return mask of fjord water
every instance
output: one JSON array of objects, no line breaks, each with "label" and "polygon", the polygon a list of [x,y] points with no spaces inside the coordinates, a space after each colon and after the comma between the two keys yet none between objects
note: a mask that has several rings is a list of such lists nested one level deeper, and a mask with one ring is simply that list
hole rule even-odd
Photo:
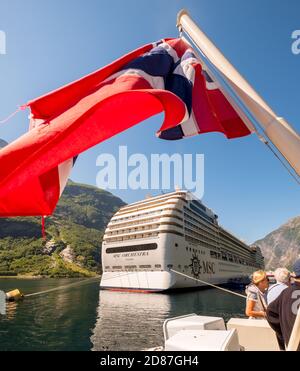
[{"label": "fjord water", "polygon": [[[163,294],[146,294],[99,291],[99,282],[91,282],[28,298],[19,303],[8,303],[6,317],[0,316],[0,351],[7,350],[66,350],[71,351],[86,350],[139,350],[164,344],[162,326],[165,319],[171,317],[193,313],[216,316],[221,316],[228,320],[231,316],[242,317],[245,303],[243,299],[214,289],[206,289],[198,291]],[[67,285],[77,280],[63,279],[21,280],[16,279],[1,279],[0,284],[0,290],[7,291],[18,288],[26,294],[47,290],[55,287]]]}]

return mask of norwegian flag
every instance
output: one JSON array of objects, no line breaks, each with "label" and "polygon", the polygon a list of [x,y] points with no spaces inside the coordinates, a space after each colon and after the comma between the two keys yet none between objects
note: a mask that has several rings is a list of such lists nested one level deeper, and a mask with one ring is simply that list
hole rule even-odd
[{"label": "norwegian flag", "polygon": [[[172,73],[166,76],[166,80],[165,89],[170,91],[177,95],[185,103],[186,109],[186,114],[181,123],[168,130],[162,131],[158,134],[161,139],[173,140],[182,139],[182,138],[210,132],[221,132],[229,139],[245,136],[251,134],[251,128],[247,127],[221,91],[219,85],[202,66],[199,60],[192,49],[182,40],[172,40],[168,43],[173,49],[171,55],[173,58],[173,64]],[[165,45],[163,43],[161,50]],[[179,44],[184,43],[184,46]],[[170,49],[167,46],[166,50]]]},{"label": "norwegian flag", "polygon": [[224,134],[228,138],[235,138],[247,135],[251,132],[222,93],[217,84],[202,67],[190,46],[181,39],[165,39],[155,43],[144,46],[97,71],[53,92],[29,102],[26,106],[31,109],[31,123],[29,132],[0,150],[0,216],[22,216],[51,215],[64,188],[75,159],[78,154],[158,113],[165,112],[164,122],[157,134],[161,139],[174,140],[199,134],[216,131]]}]

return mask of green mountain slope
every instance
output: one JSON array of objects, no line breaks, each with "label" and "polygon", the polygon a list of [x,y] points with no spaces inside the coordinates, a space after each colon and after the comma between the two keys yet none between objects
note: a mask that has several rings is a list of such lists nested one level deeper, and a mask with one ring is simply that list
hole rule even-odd
[{"label": "green mountain slope", "polygon": [[291,268],[296,259],[298,259],[300,255],[300,216],[287,221],[288,222],[269,234],[264,238],[254,243],[261,246],[262,252],[265,257],[266,269],[275,269],[278,267],[286,267]]},{"label": "green mountain slope", "polygon": [[47,238],[45,242],[41,237],[41,220],[37,218],[26,218],[0,219],[0,275],[18,274],[22,275],[67,276],[87,276],[99,273],[101,268],[101,247],[103,232],[112,215],[124,204],[122,200],[105,191],[86,185],[78,184],[70,181],[67,186],[53,216],[46,219],[46,228]]}]

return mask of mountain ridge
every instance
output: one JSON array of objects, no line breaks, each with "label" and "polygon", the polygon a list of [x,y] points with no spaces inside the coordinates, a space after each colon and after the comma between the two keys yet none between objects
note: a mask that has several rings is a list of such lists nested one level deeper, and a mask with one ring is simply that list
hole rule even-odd
[{"label": "mountain ridge", "polygon": [[108,192],[92,186],[69,181],[53,215],[46,218],[46,241],[41,238],[41,219],[32,217],[6,218],[0,219],[0,276],[20,275],[56,277],[71,277],[95,275],[101,273],[101,246],[104,229],[112,216],[119,208],[125,204],[122,200]]},{"label": "mountain ridge", "polygon": [[263,255],[265,256],[266,269],[275,269],[278,267],[286,267],[290,269],[292,268],[294,262],[299,258],[300,254],[300,215],[295,217],[291,218],[285,223],[265,236],[265,237],[256,241],[255,244],[261,247]]},{"label": "mountain ridge", "polygon": [[[41,218],[0,218],[0,276],[7,275],[19,275],[61,277],[88,276],[99,274],[101,270],[101,249],[102,239],[105,228],[114,213],[125,204],[121,199],[108,192],[89,185],[69,181],[59,202],[53,216],[46,218],[46,230],[47,238],[45,242],[41,237]],[[261,247],[264,256],[266,269],[275,269],[280,266],[291,268],[294,262],[300,256],[300,216],[296,216],[254,243]]]}]

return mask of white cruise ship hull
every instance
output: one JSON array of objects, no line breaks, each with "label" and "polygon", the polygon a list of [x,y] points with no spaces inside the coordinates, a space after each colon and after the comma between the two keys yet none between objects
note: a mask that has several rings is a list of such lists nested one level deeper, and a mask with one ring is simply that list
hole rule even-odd
[{"label": "white cruise ship hull", "polygon": [[[105,272],[103,273],[100,285],[101,289],[104,289],[116,291],[149,292],[160,292],[179,289],[195,289],[207,286],[206,284],[198,281],[203,281],[212,284],[219,285],[246,280],[249,277],[253,270],[249,270],[246,272],[239,267],[232,267],[229,272],[221,274],[221,273],[208,277],[198,276],[193,277],[191,272],[183,272],[184,276],[177,273],[164,271],[160,272],[155,271],[125,272]],[[187,278],[186,276],[189,276],[193,278]]]},{"label": "white cruise ship hull", "polygon": [[263,258],[258,247],[253,249],[242,242],[218,225],[216,215],[207,209],[198,201],[191,200],[187,197],[187,193],[181,191],[153,198],[146,201],[126,206],[114,215],[105,232],[102,248],[102,259],[103,273],[100,285],[102,289],[151,292],[160,292],[169,290],[201,287],[210,284],[225,284],[238,280],[244,280],[254,271],[263,267]]},{"label": "white cruise ship hull", "polygon": [[107,272],[103,273],[102,279],[100,284],[102,289],[106,289],[120,291],[132,291],[155,292],[160,292],[168,290],[172,288],[176,285],[176,280],[175,275],[169,272],[149,272],[146,271],[142,272],[120,272],[120,274],[116,276],[115,272]]}]

